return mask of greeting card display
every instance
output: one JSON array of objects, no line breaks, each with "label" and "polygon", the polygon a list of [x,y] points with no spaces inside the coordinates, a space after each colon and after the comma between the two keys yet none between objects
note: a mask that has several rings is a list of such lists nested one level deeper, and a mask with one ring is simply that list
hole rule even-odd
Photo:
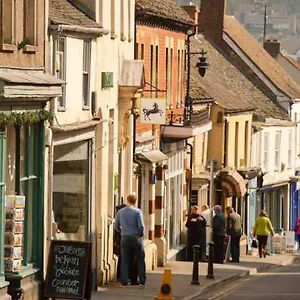
[{"label": "greeting card display", "polygon": [[5,228],[4,245],[5,243],[4,252],[4,264],[5,272],[19,272],[22,266],[23,248],[23,239],[24,225],[25,209],[26,201],[25,196],[15,195],[7,195],[5,198],[5,214],[6,218],[5,223]]}]

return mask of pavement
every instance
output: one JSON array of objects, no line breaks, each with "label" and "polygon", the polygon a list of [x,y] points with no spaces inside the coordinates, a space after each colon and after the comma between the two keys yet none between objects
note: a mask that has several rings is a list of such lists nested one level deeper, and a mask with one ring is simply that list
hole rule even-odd
[{"label": "pavement", "polygon": [[298,255],[294,254],[274,254],[261,259],[256,255],[242,255],[239,263],[234,263],[214,264],[214,279],[207,279],[207,263],[199,262],[200,274],[200,285],[191,285],[192,275],[192,262],[178,261],[169,261],[165,267],[156,269],[147,273],[147,281],[144,289],[141,289],[137,286],[129,286],[125,288],[120,286],[119,282],[112,282],[104,286],[98,288],[98,291],[93,293],[92,300],[99,300],[103,299],[108,300],[140,300],[155,299],[159,294],[162,275],[165,269],[170,269],[172,273],[173,287],[173,297],[177,300],[192,300],[215,289],[220,288],[241,278],[254,275],[261,272],[265,272],[270,269],[279,266],[292,264]]}]

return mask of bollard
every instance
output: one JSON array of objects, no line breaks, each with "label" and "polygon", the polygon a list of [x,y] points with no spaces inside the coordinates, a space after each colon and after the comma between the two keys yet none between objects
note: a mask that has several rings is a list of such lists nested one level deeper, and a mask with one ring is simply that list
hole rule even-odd
[{"label": "bollard", "polygon": [[193,248],[193,272],[191,284],[194,285],[198,285],[200,284],[199,279],[199,264],[200,250],[200,246],[198,245],[194,245]]},{"label": "bollard", "polygon": [[214,279],[213,260],[214,262],[214,244],[215,243],[211,242],[209,244],[209,254],[208,261],[207,278],[210,279]]}]

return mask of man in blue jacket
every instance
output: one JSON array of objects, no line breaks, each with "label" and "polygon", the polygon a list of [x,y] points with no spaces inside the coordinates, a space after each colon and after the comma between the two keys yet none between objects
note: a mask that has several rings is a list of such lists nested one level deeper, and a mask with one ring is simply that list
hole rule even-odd
[{"label": "man in blue jacket", "polygon": [[145,262],[145,256],[143,243],[144,229],[144,225],[142,213],[140,209],[135,207],[136,201],[136,197],[133,195],[129,195],[127,198],[127,206],[118,211],[116,218],[115,226],[115,230],[121,234],[121,254],[122,258],[121,265],[121,286],[125,288],[128,284],[129,262],[132,256],[136,258],[138,266],[139,285],[142,289],[144,287],[146,279]]}]

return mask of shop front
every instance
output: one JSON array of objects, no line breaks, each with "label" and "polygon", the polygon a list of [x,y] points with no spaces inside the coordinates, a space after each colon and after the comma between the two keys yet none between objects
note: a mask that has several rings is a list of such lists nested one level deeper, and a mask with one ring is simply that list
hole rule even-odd
[{"label": "shop front", "polygon": [[89,240],[91,232],[91,218],[90,214],[91,208],[91,155],[90,151],[91,147],[91,139],[82,141],[54,146],[53,173],[53,201],[52,205],[55,231],[53,236],[57,239],[83,241]]},{"label": "shop front", "polygon": [[1,92],[0,117],[0,299],[14,299],[18,293],[26,300],[35,300],[40,299],[41,284],[43,280],[44,227],[45,152],[46,148],[45,141],[45,127],[52,119],[52,114],[45,109],[48,101],[57,96],[61,95],[61,81],[38,71],[5,70],[0,72]]}]

